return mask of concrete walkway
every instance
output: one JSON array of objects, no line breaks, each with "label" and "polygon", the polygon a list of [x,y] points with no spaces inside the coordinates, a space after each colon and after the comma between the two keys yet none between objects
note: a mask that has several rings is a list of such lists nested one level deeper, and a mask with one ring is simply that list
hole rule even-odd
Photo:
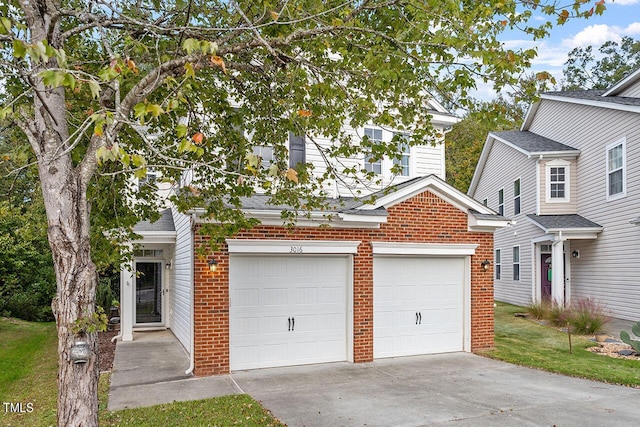
[{"label": "concrete walkway", "polygon": [[466,353],[459,353],[386,359],[364,364],[336,363],[235,372],[231,375],[197,378],[184,374],[190,363],[183,349],[170,332],[137,333],[134,341],[117,345],[108,406],[110,410],[208,398],[246,392],[260,402],[276,416],[290,427],[359,426],[472,426],[481,425],[504,426],[586,426],[635,425],[640,417],[640,390],[558,375],[512,365]]},{"label": "concrete walkway", "polygon": [[240,392],[230,376],[221,376],[198,378],[184,373],[189,367],[190,361],[185,351],[170,331],[156,331],[152,332],[135,332],[133,342],[117,342],[109,394],[108,409],[113,411],[122,409],[149,406],[176,401],[183,401],[203,399],[232,394],[236,394]]}]

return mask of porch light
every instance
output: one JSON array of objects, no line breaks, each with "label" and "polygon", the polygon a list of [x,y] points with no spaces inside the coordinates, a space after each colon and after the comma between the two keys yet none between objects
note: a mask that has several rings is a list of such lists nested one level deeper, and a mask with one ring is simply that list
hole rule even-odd
[{"label": "porch light", "polygon": [[481,266],[484,271],[486,271],[488,270],[490,265],[490,261],[486,259],[483,262],[482,260]]},{"label": "porch light", "polygon": [[218,262],[213,258],[209,261],[208,260],[209,269],[212,273],[216,271]]},{"label": "porch light", "polygon": [[83,341],[79,341],[74,343],[70,350],[69,355],[70,360],[75,364],[82,364],[87,363],[92,353],[91,349],[87,343]]}]

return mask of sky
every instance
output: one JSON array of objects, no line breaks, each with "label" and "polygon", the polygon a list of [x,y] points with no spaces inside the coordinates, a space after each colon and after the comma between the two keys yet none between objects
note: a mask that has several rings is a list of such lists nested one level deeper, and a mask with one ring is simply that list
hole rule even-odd
[{"label": "sky", "polygon": [[[640,0],[606,0],[606,9],[602,16],[594,15],[588,19],[580,19],[570,20],[562,26],[553,26],[550,37],[540,41],[532,42],[524,38],[522,33],[513,32],[504,34],[502,38],[506,46],[512,49],[537,47],[538,55],[532,64],[532,72],[547,71],[552,73],[558,82],[562,77],[562,72],[569,53],[573,48],[593,46],[595,52],[604,43],[610,40],[619,42],[624,35],[640,40]],[[490,99],[495,98],[495,93],[490,86],[478,86],[477,98]]]}]

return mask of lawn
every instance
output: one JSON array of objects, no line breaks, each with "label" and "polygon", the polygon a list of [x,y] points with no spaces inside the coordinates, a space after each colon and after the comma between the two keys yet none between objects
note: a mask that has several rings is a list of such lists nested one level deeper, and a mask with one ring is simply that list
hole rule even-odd
[{"label": "lawn", "polygon": [[[27,403],[31,403],[34,411],[23,413],[6,413],[3,406],[0,416],[0,425],[11,426],[51,426],[56,424],[56,411],[57,341],[55,323],[34,323],[4,318],[0,318],[0,369],[0,402],[23,403],[23,409],[27,409]],[[204,400],[160,405],[152,407],[111,412],[106,410],[109,385],[109,374],[103,374],[100,379],[99,396],[100,405],[99,414],[101,426],[228,426],[237,425],[255,427],[284,426],[257,402],[247,395],[236,395]]]},{"label": "lawn", "polygon": [[495,350],[487,351],[483,355],[519,365],[531,367],[575,377],[585,378],[609,383],[640,387],[640,361],[619,359],[603,356],[587,351],[586,348],[596,346],[594,342],[582,336],[572,336],[573,352],[569,354],[569,341],[566,333],[551,327],[523,318],[513,315],[518,312],[524,312],[524,308],[501,303],[498,303],[495,312]]}]

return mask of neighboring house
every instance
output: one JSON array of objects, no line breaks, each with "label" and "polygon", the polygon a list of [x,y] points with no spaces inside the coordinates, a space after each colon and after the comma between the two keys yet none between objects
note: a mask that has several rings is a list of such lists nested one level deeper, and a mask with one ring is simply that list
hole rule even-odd
[{"label": "neighboring house", "polygon": [[[121,322],[122,340],[132,340],[134,331],[169,327],[191,357],[193,371],[198,375],[222,374],[234,370],[337,361],[366,362],[375,358],[454,351],[475,351],[493,346],[493,294],[490,261],[493,249],[493,230],[508,223],[503,217],[444,182],[444,148],[442,142],[413,147],[407,151],[406,176],[390,176],[390,160],[382,160],[378,172],[386,182],[395,182],[392,191],[379,191],[373,204],[340,195],[350,190],[335,184],[331,221],[324,212],[313,212],[309,218],[301,218],[292,230],[283,227],[279,207],[266,204],[266,196],[257,195],[242,202],[247,215],[261,220],[261,225],[228,238],[218,251],[204,259],[197,252],[209,239],[198,231],[205,221],[198,210],[183,214],[172,208],[164,211],[161,219],[153,224],[142,222],[134,229],[143,238],[135,243],[134,260],[121,277]],[[290,154],[322,166],[314,156],[316,146],[302,139],[302,150],[290,145]],[[443,112],[434,112],[434,125],[443,130],[455,120]],[[370,126],[353,133],[388,136],[382,128]],[[345,163],[354,161],[367,168],[366,159],[344,159]]]},{"label": "neighboring house", "polygon": [[580,298],[593,298],[607,307],[613,317],[638,321],[640,317],[640,226],[640,97],[640,69],[607,90],[595,90],[543,93],[539,101],[531,107],[520,131],[489,133],[473,178],[468,194],[512,220],[512,226],[495,231],[495,296],[497,300],[524,305],[547,298],[562,304]]}]

